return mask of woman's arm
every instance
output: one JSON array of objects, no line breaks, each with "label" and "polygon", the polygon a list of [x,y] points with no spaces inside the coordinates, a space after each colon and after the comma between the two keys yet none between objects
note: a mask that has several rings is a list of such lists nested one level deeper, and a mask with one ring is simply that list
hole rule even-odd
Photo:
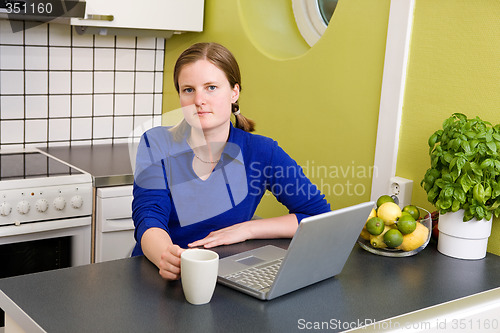
[{"label": "woman's arm", "polygon": [[159,268],[159,273],[164,279],[171,280],[176,280],[180,278],[180,257],[184,249],[182,249],[178,246],[173,244],[169,235],[165,230],[158,228],[151,228],[145,231],[141,239],[141,245],[143,252],[147,258]]},{"label": "woman's arm", "polygon": [[295,214],[289,214],[283,216],[249,221],[241,223],[212,232],[204,238],[187,245],[190,247],[195,247],[202,246],[206,248],[216,247],[215,246],[232,244],[244,241],[250,239],[288,238],[292,238],[296,231],[298,226],[298,221]]}]

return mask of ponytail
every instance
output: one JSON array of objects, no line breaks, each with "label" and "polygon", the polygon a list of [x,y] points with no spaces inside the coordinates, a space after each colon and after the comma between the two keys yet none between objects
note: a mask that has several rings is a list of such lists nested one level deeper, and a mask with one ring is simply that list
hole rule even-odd
[{"label": "ponytail", "polygon": [[232,113],[235,117],[235,127],[243,130],[247,132],[253,132],[255,129],[255,122],[252,120],[242,115],[237,102],[232,104]]}]

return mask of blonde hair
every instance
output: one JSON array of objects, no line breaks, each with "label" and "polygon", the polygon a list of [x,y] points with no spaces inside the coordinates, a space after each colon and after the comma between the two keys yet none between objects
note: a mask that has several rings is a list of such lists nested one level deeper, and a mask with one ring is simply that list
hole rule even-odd
[{"label": "blonde hair", "polygon": [[[232,53],[225,47],[217,43],[196,43],[184,51],[182,53],[177,60],[173,71],[174,84],[177,92],[180,93],[178,79],[183,66],[193,63],[199,60],[207,60],[224,72],[232,88],[234,88],[237,83],[240,91],[242,89],[240,72],[238,64]],[[240,112],[238,101],[232,104],[232,112],[235,117],[235,127],[243,130],[247,132],[251,132],[255,130],[255,122],[252,120],[243,116]]]}]

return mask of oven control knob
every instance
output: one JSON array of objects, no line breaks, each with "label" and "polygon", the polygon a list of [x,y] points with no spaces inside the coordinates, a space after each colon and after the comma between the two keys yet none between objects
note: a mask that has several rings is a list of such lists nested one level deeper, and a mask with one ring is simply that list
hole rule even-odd
[{"label": "oven control knob", "polygon": [[42,213],[46,212],[48,208],[48,204],[47,200],[43,199],[38,199],[35,205],[37,211]]},{"label": "oven control knob", "polygon": [[21,200],[17,205],[17,210],[20,214],[24,214],[23,215],[28,213],[30,209],[30,205],[28,201],[24,200]]},{"label": "oven control knob", "polygon": [[7,202],[2,202],[0,205],[0,214],[3,216],[7,216],[11,213],[12,209],[11,205]]},{"label": "oven control knob", "polygon": [[76,195],[71,198],[71,206],[76,209],[78,209],[82,207],[83,203],[83,199],[80,195]]},{"label": "oven control knob", "polygon": [[66,203],[65,199],[61,196],[59,196],[55,198],[53,203],[55,208],[60,211],[64,209],[66,204]]}]

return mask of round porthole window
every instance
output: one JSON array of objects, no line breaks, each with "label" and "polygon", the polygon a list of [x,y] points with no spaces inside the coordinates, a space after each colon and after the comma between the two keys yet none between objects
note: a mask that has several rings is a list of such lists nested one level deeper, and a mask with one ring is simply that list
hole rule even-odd
[{"label": "round porthole window", "polygon": [[332,17],[338,2],[338,0],[292,0],[293,11],[298,28],[305,41],[311,46],[312,46],[318,41],[325,31]]}]

